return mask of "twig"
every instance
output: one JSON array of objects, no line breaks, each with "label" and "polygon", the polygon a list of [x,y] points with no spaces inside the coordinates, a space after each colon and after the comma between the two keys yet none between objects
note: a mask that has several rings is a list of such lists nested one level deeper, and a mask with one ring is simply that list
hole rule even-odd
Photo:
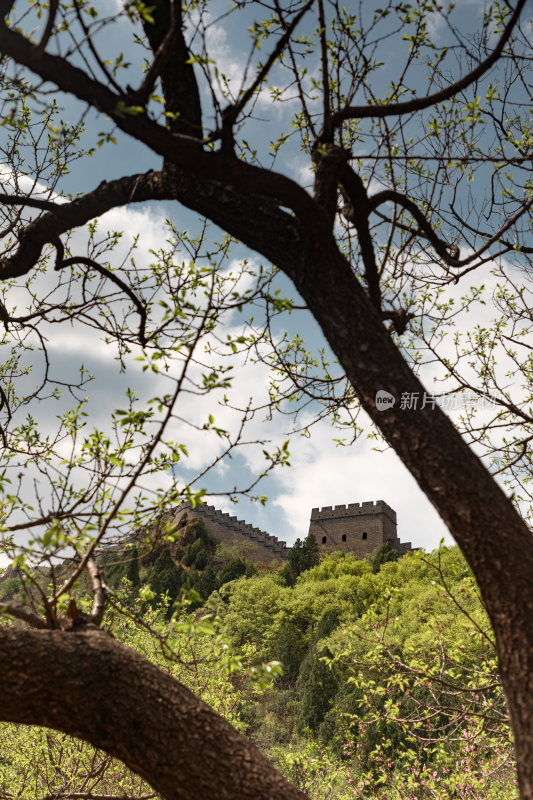
[{"label": "twig", "polygon": [[91,614],[91,621],[98,626],[101,624],[105,608],[106,592],[106,588],[99,569],[94,559],[90,557],[87,562],[87,569],[91,579],[94,596]]},{"label": "twig", "polygon": [[326,33],[326,27],[323,0],[317,0],[318,6],[320,47],[321,55],[322,84],[323,102],[323,113],[324,117],[323,126],[323,133],[321,137],[321,141],[327,142],[331,141],[332,132],[330,108],[329,87],[328,65]]},{"label": "twig", "polygon": [[113,282],[123,290],[133,302],[137,310],[140,317],[140,322],[138,335],[140,344],[144,347],[147,342],[145,330],[147,317],[145,308],[139,299],[127,284],[117,275],[90,258],[82,256],[74,256],[66,259],[62,259],[63,246],[59,240],[54,240],[53,244],[56,248],[58,252],[58,258],[55,266],[55,270],[60,270],[64,268],[78,264],[82,264],[89,267]]},{"label": "twig", "polygon": [[37,46],[38,52],[43,53],[52,33],[59,4],[59,0],[49,0],[49,10],[47,22],[41,39]]},{"label": "twig", "polygon": [[46,629],[49,627],[45,621],[38,615],[16,604],[6,603],[0,603],[0,614],[6,614],[27,623],[32,627],[39,629]]}]

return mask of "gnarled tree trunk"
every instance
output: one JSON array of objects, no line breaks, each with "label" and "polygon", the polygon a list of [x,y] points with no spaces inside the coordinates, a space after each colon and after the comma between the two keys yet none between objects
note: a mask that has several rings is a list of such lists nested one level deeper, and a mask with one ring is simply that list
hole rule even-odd
[{"label": "gnarled tree trunk", "polygon": [[5,721],[46,726],[85,740],[117,758],[146,780],[167,800],[303,800],[305,795],[290,785],[259,752],[255,746],[182,685],[133,651],[98,629],[85,632],[34,631],[0,626],[0,718]]}]

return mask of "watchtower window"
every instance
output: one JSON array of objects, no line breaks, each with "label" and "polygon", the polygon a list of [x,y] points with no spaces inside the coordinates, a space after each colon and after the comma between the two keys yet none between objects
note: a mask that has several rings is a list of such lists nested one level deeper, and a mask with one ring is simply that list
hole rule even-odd
[{"label": "watchtower window", "polygon": [[322,544],[326,543],[327,539],[326,535],[325,537],[324,535],[322,538]]},{"label": "watchtower window", "polygon": [[346,534],[342,534],[342,541],[345,542],[347,541],[347,537]]},{"label": "watchtower window", "polygon": [[365,540],[367,539],[367,532],[363,532],[362,535],[362,539]]}]

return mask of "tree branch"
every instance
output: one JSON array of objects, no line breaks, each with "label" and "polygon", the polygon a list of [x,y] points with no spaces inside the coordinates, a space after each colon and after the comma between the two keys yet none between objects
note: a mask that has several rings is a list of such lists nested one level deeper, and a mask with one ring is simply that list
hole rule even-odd
[{"label": "tree branch", "polygon": [[[125,177],[109,183],[103,182],[93,191],[69,203],[54,204],[50,212],[29,223],[19,234],[19,246],[14,254],[0,258],[0,279],[5,280],[26,274],[38,260],[45,244],[57,241],[60,235],[70,229],[82,225],[112,208],[134,202],[168,196],[169,191],[162,173],[151,172]],[[32,207],[37,203],[28,197],[27,204]]]},{"label": "tree branch", "polygon": [[399,192],[392,190],[384,190],[368,198],[368,206],[370,211],[374,211],[382,204],[388,202],[393,202],[398,204],[408,210],[418,224],[425,235],[443,261],[450,266],[456,267],[461,265],[459,249],[455,244],[449,244],[438,237],[426,217],[414,202]]},{"label": "tree branch", "polygon": [[57,209],[61,208],[61,203],[45,200],[40,200],[31,196],[17,195],[11,195],[4,193],[0,193],[0,204],[7,205],[21,205],[47,211],[53,212]]},{"label": "tree branch", "polygon": [[154,55],[154,59],[138,89],[134,90],[128,87],[129,97],[132,103],[136,104],[145,105],[154,87],[157,80],[172,54],[173,45],[178,33],[178,25],[180,18],[175,12],[175,3],[172,6],[170,26],[162,41],[158,46]]},{"label": "tree branch", "polygon": [[16,604],[2,602],[0,605],[0,614],[5,614],[21,621],[25,622],[33,628],[42,629],[48,628],[47,623],[38,615]]},{"label": "tree branch", "polygon": [[83,30],[87,42],[90,50],[95,60],[103,74],[109,86],[111,86],[120,94],[122,94],[122,89],[119,84],[115,81],[114,77],[108,69],[106,65],[102,60],[94,45],[90,32],[84,20],[82,10],[77,2],[74,5],[78,21]]},{"label": "tree branch", "polygon": [[91,579],[93,594],[93,604],[90,616],[90,620],[97,626],[101,624],[105,610],[106,588],[104,583],[98,566],[93,558],[87,559],[87,569]]},{"label": "tree branch", "polygon": [[82,264],[97,272],[117,285],[131,299],[135,306],[140,317],[140,322],[138,336],[139,342],[143,348],[147,342],[146,335],[146,326],[147,316],[145,307],[129,286],[115,273],[99,264],[91,258],[82,256],[75,256],[65,259],[59,257],[59,253],[64,250],[60,241],[56,239],[53,243],[58,251],[58,258],[56,262],[55,269],[57,271],[76,264]]},{"label": "tree branch", "polygon": [[402,102],[380,105],[349,106],[333,114],[331,124],[334,129],[347,119],[380,118],[411,113],[425,109],[451,98],[471,85],[492,67],[500,57],[526,3],[526,0],[519,0],[496,46],[489,57],[482,62],[477,67],[462,78],[446,88],[420,98],[415,98]]},{"label": "tree branch", "polygon": [[[178,200],[188,207],[206,216],[248,245],[280,265],[291,263],[294,269],[302,261],[307,245],[308,234],[298,221],[264,196],[236,191],[231,185],[223,185],[217,180],[199,180],[193,175],[182,172],[171,174],[165,171],[129,176],[108,183],[104,182],[91,192],[71,202],[56,206],[52,214],[47,214],[28,224],[19,235],[19,246],[14,254],[0,258],[0,280],[27,274],[39,258],[45,243],[56,241],[62,233],[81,225],[111,208],[149,199],[167,199]],[[321,228],[327,238],[332,236],[326,217],[304,190],[298,188],[305,205],[312,210],[311,224],[311,236],[319,237]],[[251,166],[254,176],[264,176],[268,182],[272,173]],[[273,229],[279,234],[275,237],[270,234]],[[240,169],[241,162],[235,161],[236,168]],[[288,180],[289,185],[296,186],[292,181]]]},{"label": "tree branch", "polygon": [[166,800],[282,800],[306,800],[306,796],[288,783],[259,752],[252,743],[178,682],[136,653],[97,629],[83,632],[31,631],[0,626],[0,672],[2,679],[0,698],[0,719],[17,723],[43,725],[83,739],[120,760],[150,783]]},{"label": "tree branch", "polygon": [[315,0],[308,0],[308,1],[290,23],[272,51],[250,87],[245,91],[237,103],[224,109],[224,131],[231,133],[231,129],[236,121],[239,114],[244,108],[268,74],[271,68],[276,60],[284,50],[294,30],[298,24]]},{"label": "tree branch", "polygon": [[59,0],[50,0],[47,21],[42,37],[37,46],[40,51],[43,52],[47,45],[53,30],[59,4]]},{"label": "tree branch", "polygon": [[[222,153],[204,152],[193,137],[170,131],[149,119],[145,114],[134,115],[124,114],[120,111],[120,98],[102,84],[88,77],[86,73],[57,56],[37,52],[37,48],[19,34],[7,28],[4,23],[0,22],[0,51],[40,75],[42,79],[55,83],[61,90],[71,94],[111,117],[120,129],[142,142],[192,178],[196,184],[201,179],[222,184],[221,188],[246,192],[254,191],[254,187],[260,187],[258,194],[292,210],[299,220],[305,223],[311,237],[317,241],[322,238],[332,238],[327,219],[304,189],[294,181],[284,175],[249,164],[234,158],[227,159]],[[26,269],[13,275],[5,275],[11,277],[26,273]],[[0,277],[2,277],[2,265],[0,261]],[[179,185],[175,191],[179,195]]]},{"label": "tree branch", "polygon": [[320,30],[319,34],[320,40],[321,69],[322,75],[323,113],[323,126],[321,139],[326,142],[331,142],[333,129],[331,124],[328,61],[326,33],[326,24],[324,10],[323,0],[317,0],[318,6],[318,13]]},{"label": "tree branch", "polygon": [[143,19],[143,27],[154,55],[154,62],[146,77],[149,82],[159,74],[161,79],[166,111],[177,116],[169,120],[170,131],[190,136],[198,140],[202,140],[202,111],[198,86],[183,33],[182,9],[180,0],[156,0],[153,4],[153,22]]},{"label": "tree branch", "polygon": [[345,194],[349,201],[349,205],[343,208],[343,214],[356,228],[365,271],[369,295],[374,307],[381,312],[382,302],[379,275],[368,219],[370,210],[367,192],[361,179],[346,161],[340,172],[340,178]]}]

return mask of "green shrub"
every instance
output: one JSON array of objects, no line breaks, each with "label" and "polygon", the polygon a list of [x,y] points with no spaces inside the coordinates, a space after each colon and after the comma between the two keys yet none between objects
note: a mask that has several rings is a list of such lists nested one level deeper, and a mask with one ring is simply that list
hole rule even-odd
[{"label": "green shrub", "polygon": [[151,588],[155,593],[154,604],[158,603],[162,595],[168,593],[172,603],[176,598],[185,581],[185,572],[182,567],[175,564],[171,556],[168,548],[164,548],[158,557],[150,574],[149,581]]},{"label": "green shrub", "polygon": [[218,582],[215,569],[213,565],[209,564],[200,577],[197,584],[197,590],[205,602],[209,597],[218,587]]},{"label": "green shrub", "polygon": [[398,551],[391,546],[389,542],[385,542],[378,550],[372,562],[373,573],[378,573],[380,570],[382,565],[388,562],[397,561],[399,557]]},{"label": "green shrub", "polygon": [[21,579],[14,577],[8,578],[0,582],[0,598],[3,600],[10,600],[14,598],[20,591],[22,587]]},{"label": "green shrub", "polygon": [[208,556],[206,550],[202,548],[198,553],[194,562],[195,568],[199,570],[203,570],[207,567],[208,561]]},{"label": "green shrub", "polygon": [[183,559],[183,563],[187,566],[191,566],[195,563],[196,559],[201,552],[205,552],[205,547],[204,542],[200,539],[195,539],[193,543],[189,545],[186,551]]},{"label": "green shrub", "polygon": [[219,580],[220,585],[236,579],[240,577],[246,573],[246,563],[238,557],[227,564],[220,573]]}]

